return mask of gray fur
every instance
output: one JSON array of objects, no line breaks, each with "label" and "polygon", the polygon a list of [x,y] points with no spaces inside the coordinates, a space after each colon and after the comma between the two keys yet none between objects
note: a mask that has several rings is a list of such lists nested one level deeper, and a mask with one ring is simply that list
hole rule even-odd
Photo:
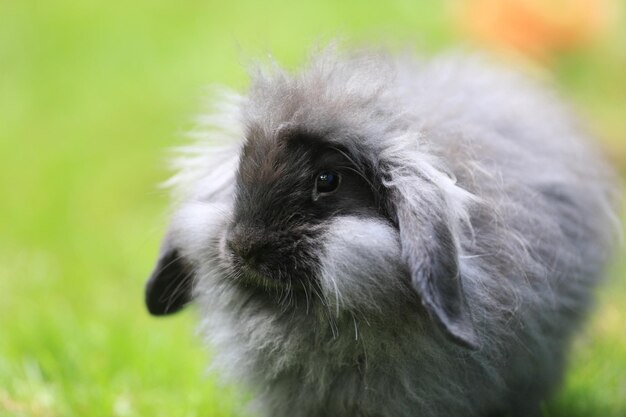
[{"label": "gray fur", "polygon": [[[369,54],[346,56],[328,50],[315,56],[301,72],[292,75],[278,68],[255,73],[247,95],[226,97],[215,115],[205,118],[195,145],[183,151],[177,162],[178,174],[170,181],[180,197],[168,234],[167,246],[175,247],[195,272],[194,298],[201,309],[201,332],[215,352],[213,367],[236,382],[245,382],[254,394],[253,409],[267,417],[337,417],[482,416],[510,413],[521,416],[533,415],[561,378],[568,345],[588,309],[592,289],[601,277],[614,240],[616,195],[610,171],[565,108],[541,87],[524,78],[471,57],[446,56],[424,62],[411,58]],[[383,186],[390,222],[383,216],[337,216],[320,225],[299,225],[317,232],[308,242],[317,260],[316,285],[303,299],[289,285],[280,291],[253,289],[238,280],[242,277],[225,245],[238,206],[237,166],[243,142],[255,149],[260,140],[271,147],[285,131],[303,131],[344,147],[369,163]],[[450,241],[437,249],[442,232]]]}]

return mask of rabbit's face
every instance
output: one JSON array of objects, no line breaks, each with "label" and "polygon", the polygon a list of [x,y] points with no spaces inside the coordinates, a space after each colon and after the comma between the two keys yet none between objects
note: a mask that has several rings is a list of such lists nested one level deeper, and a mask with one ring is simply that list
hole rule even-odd
[{"label": "rabbit's face", "polygon": [[[145,291],[148,308],[154,314],[167,314],[178,310],[191,300],[195,282],[198,294],[221,294],[226,290],[232,299],[261,301],[282,311],[286,308],[308,308],[311,302],[334,311],[385,316],[400,306],[417,309],[420,303],[435,323],[456,342],[465,346],[475,346],[475,336],[463,291],[452,216],[457,213],[447,205],[461,194],[449,178],[415,153],[413,140],[394,139],[408,148],[397,147],[391,152],[377,148],[373,139],[356,134],[340,134],[357,131],[356,127],[343,127],[335,133],[320,134],[286,125],[283,129],[250,128],[240,151],[238,164],[204,180],[207,188],[214,190],[209,198],[196,198],[183,204],[175,215],[163,245],[161,255]],[[208,183],[215,180],[221,187]],[[291,302],[304,298],[304,303]]]},{"label": "rabbit's face", "polygon": [[329,231],[344,219],[363,219],[363,226],[375,220],[377,224],[389,222],[383,207],[380,183],[369,166],[344,150],[318,137],[300,133],[284,133],[272,138],[252,133],[242,149],[236,180],[233,213],[220,238],[219,257],[235,276],[246,284],[261,284],[266,287],[301,289],[305,286],[319,286],[320,275],[328,266],[329,250]]},{"label": "rabbit's face", "polygon": [[[356,152],[342,147],[337,140],[319,135],[285,131],[270,137],[251,131],[241,149],[229,203],[194,201],[184,204],[174,217],[155,274],[148,287],[148,305],[153,313],[164,314],[176,311],[191,299],[193,282],[204,291],[213,287],[220,287],[239,292],[242,298],[252,297],[272,303],[279,309],[320,303],[334,311],[380,311],[397,304],[402,299],[415,303],[416,298],[410,295],[410,276],[400,261],[399,233],[388,213],[384,187],[374,168]],[[303,298],[303,303],[293,302]]]}]

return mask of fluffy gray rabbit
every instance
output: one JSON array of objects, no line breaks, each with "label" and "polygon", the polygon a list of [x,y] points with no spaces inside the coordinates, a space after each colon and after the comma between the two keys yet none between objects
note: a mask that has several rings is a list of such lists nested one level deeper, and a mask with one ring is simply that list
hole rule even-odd
[{"label": "fluffy gray rabbit", "polygon": [[171,314],[193,300],[200,308],[202,333],[215,352],[213,363],[218,372],[248,386],[254,394],[253,412],[268,417],[461,417],[505,415],[531,416],[560,380],[568,345],[587,312],[593,288],[603,273],[616,231],[615,193],[610,171],[563,106],[532,81],[474,58],[448,56],[423,62],[412,58],[363,53],[347,56],[330,51],[317,54],[302,71],[294,75],[277,68],[256,72],[246,96],[226,95],[213,115],[205,117],[196,142],[179,155],[177,175],[170,181],[179,198],[156,267],[146,287],[147,308],[153,315]]}]

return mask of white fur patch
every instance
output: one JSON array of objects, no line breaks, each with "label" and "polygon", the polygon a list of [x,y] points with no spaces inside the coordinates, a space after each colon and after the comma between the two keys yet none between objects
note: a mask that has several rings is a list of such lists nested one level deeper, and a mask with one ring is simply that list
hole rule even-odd
[{"label": "white fur patch", "polygon": [[210,241],[218,239],[231,217],[232,205],[225,203],[207,203],[195,201],[183,205],[173,216],[170,228],[170,235],[173,245],[179,248],[184,255],[198,264],[202,264],[206,262],[207,248],[213,246]]},{"label": "white fur patch", "polygon": [[342,309],[357,310],[376,308],[377,304],[376,300],[385,299],[396,291],[401,291],[402,284],[400,280],[403,275],[397,260],[400,256],[399,233],[388,223],[382,220],[349,216],[343,216],[335,219],[329,227],[329,231],[324,238],[323,254],[321,258],[322,272],[320,278],[323,293],[332,307],[338,312]]}]

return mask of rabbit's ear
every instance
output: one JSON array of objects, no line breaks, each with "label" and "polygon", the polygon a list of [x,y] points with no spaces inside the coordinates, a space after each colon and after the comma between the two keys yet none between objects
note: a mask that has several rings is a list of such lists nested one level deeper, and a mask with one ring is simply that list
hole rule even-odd
[{"label": "rabbit's ear", "polygon": [[399,232],[403,260],[408,268],[413,286],[420,296],[422,304],[436,323],[454,342],[465,347],[474,349],[478,347],[478,339],[473,324],[463,288],[459,267],[457,246],[445,214],[441,213],[444,202],[440,200],[441,208],[435,202],[411,201],[412,197],[395,190],[393,197]]},{"label": "rabbit's ear", "polygon": [[145,291],[145,299],[148,310],[152,315],[166,315],[174,313],[178,311],[191,301],[192,296],[193,276],[193,271],[181,256],[179,252],[172,244],[170,235],[166,235],[163,241],[158,259],[154,269],[146,284]]}]

